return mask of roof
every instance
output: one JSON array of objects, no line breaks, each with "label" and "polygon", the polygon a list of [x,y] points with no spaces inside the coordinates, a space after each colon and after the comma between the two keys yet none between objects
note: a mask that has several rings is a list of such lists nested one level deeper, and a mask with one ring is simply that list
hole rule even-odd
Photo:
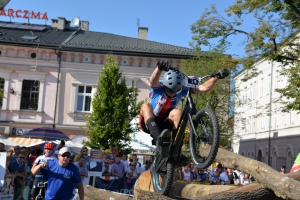
[{"label": "roof", "polygon": [[[30,46],[35,46],[38,44],[44,46],[48,46],[57,47],[69,37],[75,30],[73,29],[67,29],[63,31],[56,29],[58,28],[53,28],[50,26],[44,26],[38,25],[34,27],[39,27],[44,30],[26,29],[22,29],[6,27],[0,27],[0,43],[9,44],[15,45],[14,44]],[[23,36],[37,36],[37,39],[34,40],[22,39]],[[14,24],[12,23],[6,23],[9,24]],[[1,22],[0,22],[1,25],[3,23]]]},{"label": "roof", "polygon": [[184,54],[193,53],[193,49],[183,47],[166,44],[152,41],[135,38],[100,32],[86,31],[80,30],[74,34],[73,38],[68,41],[64,46],[82,48],[88,48],[86,47],[111,50],[115,50],[145,52],[165,53],[174,54]]},{"label": "roof", "polygon": [[[101,52],[117,52],[131,54],[152,54],[160,54],[178,56],[194,55],[195,54],[193,49],[146,40],[107,33],[82,30],[74,27],[63,30],[59,30],[48,25],[32,25],[33,29],[24,29],[25,24],[6,22],[0,22],[0,44],[32,46],[36,47],[37,43],[40,47],[49,48],[60,48],[61,50],[72,51],[85,51],[98,53]],[[33,40],[27,39],[22,39],[23,36],[37,36],[37,39]],[[23,27],[21,29],[17,27]]]}]

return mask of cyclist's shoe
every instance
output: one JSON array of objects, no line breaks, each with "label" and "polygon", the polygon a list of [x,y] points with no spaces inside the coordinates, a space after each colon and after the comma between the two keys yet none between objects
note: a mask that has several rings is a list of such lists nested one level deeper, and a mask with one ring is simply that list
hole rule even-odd
[{"label": "cyclist's shoe", "polygon": [[183,166],[187,166],[189,164],[190,160],[190,159],[182,154],[180,154],[179,162],[178,162],[176,166],[178,167]]},{"label": "cyclist's shoe", "polygon": [[169,130],[168,129],[164,129],[166,130],[163,130],[161,134],[159,135],[157,143],[157,147],[158,151],[162,158],[165,158],[169,156],[169,149],[171,141],[171,135]]}]

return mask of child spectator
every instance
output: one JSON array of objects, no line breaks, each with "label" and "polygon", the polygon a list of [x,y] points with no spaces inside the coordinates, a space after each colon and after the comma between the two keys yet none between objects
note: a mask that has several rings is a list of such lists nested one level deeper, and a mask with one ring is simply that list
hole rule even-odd
[{"label": "child spectator", "polygon": [[192,170],[191,172],[190,166],[186,165],[188,166],[185,166],[183,172],[182,170],[182,174],[183,180],[187,181],[187,183],[191,183],[193,179]]},{"label": "child spectator", "polygon": [[248,173],[244,173],[244,176],[241,182],[242,185],[247,185],[251,183],[251,179],[249,174]]},{"label": "child spectator", "polygon": [[281,172],[279,173],[283,174],[286,174],[286,166],[281,166]]}]

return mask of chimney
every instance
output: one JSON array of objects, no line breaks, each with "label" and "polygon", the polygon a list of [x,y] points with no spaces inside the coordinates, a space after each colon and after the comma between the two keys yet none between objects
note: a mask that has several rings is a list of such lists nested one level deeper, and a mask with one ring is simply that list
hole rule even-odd
[{"label": "chimney", "polygon": [[59,30],[63,30],[69,28],[70,28],[70,24],[71,22],[66,20],[64,17],[58,17],[58,19],[51,19],[52,21],[51,27],[53,28],[57,28]]},{"label": "chimney", "polygon": [[64,30],[66,27],[66,19],[63,17],[58,17],[58,30]]},{"label": "chimney", "polygon": [[51,19],[52,21],[51,27],[54,28],[58,28],[58,20],[56,19]]},{"label": "chimney", "polygon": [[80,26],[81,30],[88,31],[89,31],[89,21],[80,21]]},{"label": "chimney", "polygon": [[148,28],[144,27],[138,27],[138,39],[142,39],[147,40],[147,38]]}]

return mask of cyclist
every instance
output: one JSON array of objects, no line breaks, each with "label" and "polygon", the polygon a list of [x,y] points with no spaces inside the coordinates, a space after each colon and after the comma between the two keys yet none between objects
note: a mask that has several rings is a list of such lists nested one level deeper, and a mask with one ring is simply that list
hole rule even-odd
[{"label": "cyclist", "polygon": [[[189,89],[190,88],[183,86],[184,78],[182,74],[169,70],[170,66],[169,62],[157,62],[157,66],[152,74],[150,78],[150,86],[151,88],[148,95],[149,97],[148,102],[143,104],[140,111],[139,122],[140,129],[145,132],[150,134],[154,140],[153,143],[156,144],[158,153],[164,158],[168,157],[171,137],[170,131],[174,131],[176,134],[176,129],[179,123],[182,114],[182,110],[176,108],[182,97],[186,96]],[[219,79],[223,79],[231,73],[226,69],[221,69],[216,75],[218,76],[209,79],[193,91],[195,93],[207,92],[213,89]],[[186,165],[190,162],[188,158],[181,154],[180,158],[179,165]],[[164,70],[163,82],[160,82],[160,78]]]},{"label": "cyclist", "polygon": [[[37,158],[36,159],[34,163],[31,171],[39,165],[44,163],[48,163],[48,161],[54,161],[58,159],[52,155],[52,152],[54,148],[54,147],[53,143],[49,142],[44,145],[44,155],[42,155]],[[35,177],[33,184],[33,187],[31,193],[31,200],[35,199],[35,197],[39,194],[40,188],[36,185],[40,182],[44,183],[47,181],[47,177],[40,173],[38,173]],[[42,195],[44,196],[47,188],[43,188],[43,192]]]}]

